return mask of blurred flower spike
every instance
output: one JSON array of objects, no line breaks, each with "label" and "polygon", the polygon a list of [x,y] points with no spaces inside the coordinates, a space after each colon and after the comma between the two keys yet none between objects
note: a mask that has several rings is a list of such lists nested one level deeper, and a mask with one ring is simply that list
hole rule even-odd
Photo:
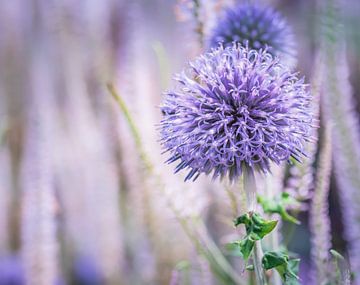
[{"label": "blurred flower spike", "polygon": [[189,170],[185,180],[196,179],[201,173],[212,174],[213,178],[228,176],[231,181],[236,180],[244,170],[268,172],[271,162],[279,163],[291,159],[300,160],[304,153],[304,143],[311,140],[311,131],[314,125],[310,104],[310,96],[305,82],[265,50],[256,51],[235,43],[232,47],[220,47],[195,59],[186,70],[176,76],[174,89],[167,92],[161,107],[163,118],[160,124],[161,139],[164,150],[171,154],[168,163],[178,162],[175,172],[185,169]]},{"label": "blurred flower spike", "polygon": [[231,7],[224,11],[224,15],[216,24],[209,37],[208,46],[214,48],[220,43],[230,47],[234,41],[244,45],[248,44],[249,48],[258,50],[266,48],[269,53],[282,59],[283,63],[293,67],[296,63],[296,56],[294,36],[290,27],[280,13],[269,7],[255,5],[241,4],[234,7]]}]

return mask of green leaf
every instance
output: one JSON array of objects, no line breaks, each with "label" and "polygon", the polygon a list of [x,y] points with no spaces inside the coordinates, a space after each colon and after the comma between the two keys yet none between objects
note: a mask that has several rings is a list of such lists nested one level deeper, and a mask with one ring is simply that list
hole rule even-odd
[{"label": "green leaf", "polygon": [[262,261],[263,266],[265,270],[268,270],[276,267],[282,265],[288,261],[288,255],[286,255],[282,253],[273,251],[270,251],[265,253],[263,258]]},{"label": "green leaf", "polygon": [[281,196],[270,198],[268,198],[260,196],[257,197],[258,202],[260,203],[265,213],[271,213],[271,214],[275,213],[279,214],[282,218],[284,220],[292,223],[299,224],[301,222],[287,212],[287,207],[295,205],[295,206],[299,205],[299,202],[295,199],[291,197],[288,193],[284,192],[279,195]]},{"label": "green leaf", "polygon": [[238,251],[243,258],[243,259],[247,261],[251,254],[254,247],[256,241],[261,239],[268,234],[274,229],[278,222],[274,220],[266,220],[262,218],[259,214],[255,213],[247,213],[241,216],[240,216],[234,220],[234,225],[237,226],[241,224],[245,225],[246,232],[246,236],[241,240],[233,243],[233,250],[236,246]]},{"label": "green leaf", "polygon": [[262,218],[259,214],[255,213],[247,213],[239,217],[234,220],[234,225],[237,226],[244,223],[247,235],[253,234],[252,235],[252,236],[254,240],[258,240],[262,239],[265,235],[269,234],[275,227],[277,225],[277,221],[275,220],[266,220]]},{"label": "green leaf", "polygon": [[250,236],[246,236],[244,239],[237,241],[234,242],[226,245],[226,249],[230,251],[230,252],[233,256],[237,256],[241,257],[245,260],[248,260],[252,252],[255,242]]},{"label": "green leaf", "polygon": [[263,258],[262,263],[265,270],[273,269],[273,268],[277,270],[286,285],[295,285],[299,284],[298,272],[299,268],[300,259],[293,259],[289,260],[289,256],[283,252],[277,251],[270,251],[265,253]]},{"label": "green leaf", "polygon": [[245,260],[247,261],[251,254],[255,244],[255,240],[250,236],[246,236],[244,239],[239,242],[239,245],[240,251],[242,255]]},{"label": "green leaf", "polygon": [[295,259],[290,259],[288,262],[288,271],[287,276],[288,274],[288,279],[286,284],[292,285],[299,284],[299,279],[298,274],[299,270],[300,260],[299,258]]},{"label": "green leaf", "polygon": [[236,227],[241,224],[244,224],[246,226],[250,225],[251,221],[251,219],[249,213],[245,213],[247,214],[244,214],[240,216],[235,219],[234,218],[234,223],[235,227]]},{"label": "green leaf", "polygon": [[277,221],[275,220],[266,220],[262,218],[259,214],[255,213],[252,216],[252,223],[253,221],[252,228],[250,224],[250,228],[249,226],[251,232],[255,234],[258,240],[261,239],[268,234],[276,227],[277,223]]}]

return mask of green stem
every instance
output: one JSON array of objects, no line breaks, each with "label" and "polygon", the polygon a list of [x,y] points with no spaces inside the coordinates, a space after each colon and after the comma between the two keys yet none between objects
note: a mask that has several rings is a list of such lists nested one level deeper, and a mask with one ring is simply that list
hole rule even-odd
[{"label": "green stem", "polygon": [[124,115],[127,122],[129,126],[137,148],[140,154],[141,159],[144,164],[145,168],[149,173],[153,173],[153,166],[151,162],[149,160],[144,150],[140,134],[128,109],[125,102],[124,101],[121,96],[119,96],[115,88],[112,83],[107,83],[107,88],[110,93],[117,103]]},{"label": "green stem", "polygon": [[[272,165],[272,171],[273,175],[267,175],[265,179],[265,196],[269,199],[273,199],[280,191],[283,178],[284,174],[284,166],[280,165],[281,166]],[[275,251],[279,249],[280,243],[280,237],[279,226],[277,226],[272,232],[269,236],[270,245],[269,248]],[[280,275],[275,271],[271,278],[272,285],[281,285],[281,279]]]},{"label": "green stem", "polygon": [[[243,176],[244,182],[244,188],[246,195],[247,200],[248,212],[251,213],[255,212],[256,208],[256,183],[254,173],[252,170],[246,169]],[[261,245],[261,241],[256,241],[252,255],[252,256],[257,285],[266,285],[266,279],[264,270],[263,270],[261,261],[263,256],[263,253]]]},{"label": "green stem", "polygon": [[256,185],[254,173],[252,170],[245,169],[243,177],[244,189],[246,195],[247,209],[250,212],[254,212],[256,209]]},{"label": "green stem", "polygon": [[159,67],[161,84],[161,89],[167,89],[168,85],[171,80],[171,76],[170,78],[169,75],[170,73],[171,75],[170,68],[169,56],[167,54],[165,49],[162,43],[158,41],[156,41],[152,43],[152,47],[155,53],[157,61]]},{"label": "green stem", "polygon": [[225,190],[227,194],[229,199],[230,205],[232,212],[232,214],[235,218],[238,214],[239,209],[238,211],[237,199],[235,194],[230,187],[225,186]]},{"label": "green stem", "polygon": [[262,260],[263,255],[263,251],[261,245],[261,241],[257,241],[255,244],[253,252],[253,258],[254,270],[256,278],[257,283],[258,285],[262,285],[266,284],[266,279],[264,271],[262,267],[261,258]]}]

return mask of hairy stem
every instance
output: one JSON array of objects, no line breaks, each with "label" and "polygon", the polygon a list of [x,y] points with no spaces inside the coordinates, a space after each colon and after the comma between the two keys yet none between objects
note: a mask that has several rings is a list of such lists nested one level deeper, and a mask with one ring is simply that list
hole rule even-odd
[{"label": "hairy stem", "polygon": [[254,272],[255,270],[256,280],[258,285],[262,284],[266,284],[266,279],[264,271],[262,267],[262,265],[261,260],[263,256],[263,252],[260,241],[257,241],[255,244],[253,254]]},{"label": "hairy stem", "polygon": [[252,170],[245,170],[244,173],[244,177],[243,181],[244,185],[244,190],[246,194],[247,208],[248,211],[250,212],[254,212],[256,209],[256,185],[255,178],[254,174]]},{"label": "hairy stem", "polygon": [[[273,175],[267,175],[265,179],[265,195],[268,199],[272,199],[282,192],[282,184],[284,176],[285,169],[284,165],[275,165],[275,164],[271,166],[271,171]],[[269,236],[269,245],[268,245],[270,249],[275,251],[279,249],[281,236],[279,228],[280,230],[279,224],[271,233]],[[271,280],[272,285],[282,285],[280,275],[276,273],[272,275]]]},{"label": "hairy stem", "polygon": [[[254,174],[252,170],[245,169],[243,177],[244,177],[244,189],[246,194],[247,202],[248,212],[253,213],[256,209],[256,183]],[[263,270],[261,261],[263,256],[263,253],[260,241],[256,241],[252,255],[254,269],[255,273],[257,282],[258,285],[262,285],[266,284],[266,279],[264,270]]]}]

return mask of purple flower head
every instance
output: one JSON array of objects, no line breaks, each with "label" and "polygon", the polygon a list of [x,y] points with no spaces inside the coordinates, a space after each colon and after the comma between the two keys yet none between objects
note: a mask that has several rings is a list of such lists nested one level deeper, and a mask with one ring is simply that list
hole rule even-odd
[{"label": "purple flower head", "polygon": [[209,39],[208,45],[213,48],[217,47],[220,42],[227,46],[231,46],[233,42],[238,42],[244,45],[248,44],[249,48],[258,50],[265,49],[274,56],[280,57],[283,62],[293,67],[296,63],[296,54],[293,34],[291,28],[280,14],[271,8],[254,5],[245,5],[241,4],[231,8],[226,9],[223,16],[218,22],[212,32]]},{"label": "purple flower head", "polygon": [[175,173],[185,168],[190,171],[184,180],[195,179],[202,173],[209,174],[213,172],[213,178],[222,177],[228,174],[231,181],[239,177],[244,169],[267,172],[271,161],[276,163],[293,158],[299,161],[304,152],[304,142],[310,140],[313,121],[310,105],[310,95],[304,82],[267,52],[251,50],[234,43],[233,47],[221,47],[199,57],[190,63],[189,68],[176,77],[176,88],[165,93],[164,101],[161,107],[163,118],[160,124],[161,140],[165,151],[170,153],[169,163],[179,161]]}]

